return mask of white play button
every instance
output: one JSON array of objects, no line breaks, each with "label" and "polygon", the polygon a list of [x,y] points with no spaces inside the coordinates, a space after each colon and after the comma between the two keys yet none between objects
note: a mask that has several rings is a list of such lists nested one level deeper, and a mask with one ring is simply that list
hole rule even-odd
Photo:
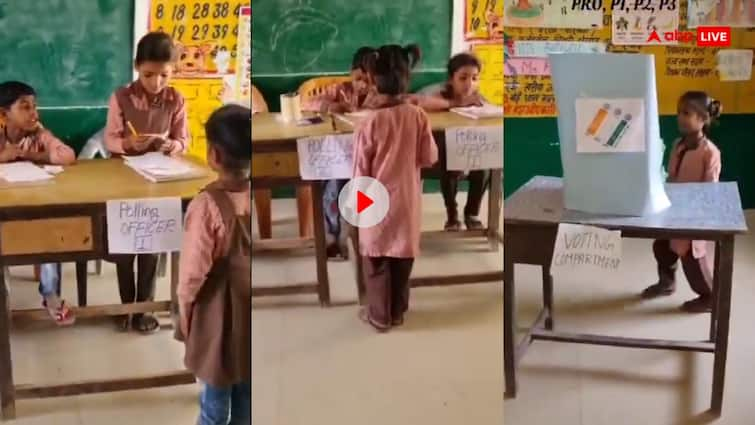
[{"label": "white play button", "polygon": [[342,217],[351,225],[362,228],[371,227],[381,222],[388,212],[390,202],[388,193],[385,187],[377,180],[369,177],[356,177],[346,184],[340,193],[338,199],[339,209]]}]

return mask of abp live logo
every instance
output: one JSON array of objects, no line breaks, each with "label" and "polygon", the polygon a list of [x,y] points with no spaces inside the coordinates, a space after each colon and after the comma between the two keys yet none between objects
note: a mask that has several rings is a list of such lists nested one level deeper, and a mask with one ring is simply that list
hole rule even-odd
[{"label": "abp live logo", "polygon": [[729,47],[731,44],[731,27],[715,26],[702,26],[697,28],[697,32],[687,31],[677,31],[659,33],[654,29],[647,39],[647,43],[656,42],[661,43],[662,41],[671,42],[690,42],[695,40],[698,47]]}]

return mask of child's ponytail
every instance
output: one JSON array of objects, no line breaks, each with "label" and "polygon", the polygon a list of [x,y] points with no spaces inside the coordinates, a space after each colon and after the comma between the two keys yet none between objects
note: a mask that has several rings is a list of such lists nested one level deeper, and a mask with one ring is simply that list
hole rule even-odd
[{"label": "child's ponytail", "polygon": [[422,54],[419,45],[415,44],[411,44],[403,47],[403,51],[407,59],[408,64],[410,70],[416,67],[421,59]]}]

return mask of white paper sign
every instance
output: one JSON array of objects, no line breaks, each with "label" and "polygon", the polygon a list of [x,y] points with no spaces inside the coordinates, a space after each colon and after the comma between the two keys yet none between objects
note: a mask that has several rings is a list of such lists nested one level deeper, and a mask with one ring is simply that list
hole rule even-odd
[{"label": "white paper sign", "polygon": [[503,169],[503,130],[501,126],[488,126],[486,127],[463,127],[449,128],[445,130],[446,142],[446,148],[447,170],[465,171],[487,169]]},{"label": "white paper sign", "polygon": [[719,50],[717,53],[717,65],[719,76],[721,81],[747,81],[751,80],[752,70],[753,51],[749,49],[730,49],[728,50]]},{"label": "white paper sign", "polygon": [[576,98],[576,136],[578,153],[646,152],[644,104],[644,99],[638,98],[604,99],[590,98]]},{"label": "white paper sign", "polygon": [[352,177],[353,167],[353,134],[320,136],[297,139],[297,148],[300,173],[302,180],[314,180],[347,179]]},{"label": "white paper sign", "polygon": [[616,271],[621,263],[622,246],[621,232],[589,226],[561,223],[558,229],[551,266],[552,270],[566,270],[592,272]]},{"label": "white paper sign", "polygon": [[109,253],[117,254],[161,253],[179,251],[181,247],[183,227],[181,202],[180,198],[150,198],[144,199],[110,200],[106,203],[107,217],[108,247]]}]

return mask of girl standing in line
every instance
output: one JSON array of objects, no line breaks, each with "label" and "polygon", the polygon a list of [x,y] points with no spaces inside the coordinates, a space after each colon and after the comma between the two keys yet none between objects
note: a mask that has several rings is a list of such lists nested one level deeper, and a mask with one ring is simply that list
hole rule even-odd
[{"label": "girl standing in line", "polygon": [[199,425],[233,425],[248,424],[251,419],[251,227],[250,198],[251,144],[251,110],[240,105],[226,105],[215,111],[206,122],[209,166],[218,173],[218,178],[193,200],[187,209],[181,255],[179,282],[176,292],[179,306],[181,336],[186,345],[185,365],[204,384],[201,395]]},{"label": "girl standing in line", "polygon": [[420,49],[415,45],[404,47],[389,44],[368,57],[367,66],[374,78],[377,90],[374,112],[359,125],[354,134],[354,177],[371,177],[383,184],[389,194],[390,206],[384,220],[372,227],[359,229],[359,253],[363,262],[366,284],[367,307],[359,312],[359,317],[378,331],[386,331],[402,324],[409,305],[409,278],[414,260],[419,254],[422,192],[421,169],[432,165],[437,161],[438,153],[427,115],[421,108],[407,103],[401,98],[408,90],[410,71],[420,59]]}]

